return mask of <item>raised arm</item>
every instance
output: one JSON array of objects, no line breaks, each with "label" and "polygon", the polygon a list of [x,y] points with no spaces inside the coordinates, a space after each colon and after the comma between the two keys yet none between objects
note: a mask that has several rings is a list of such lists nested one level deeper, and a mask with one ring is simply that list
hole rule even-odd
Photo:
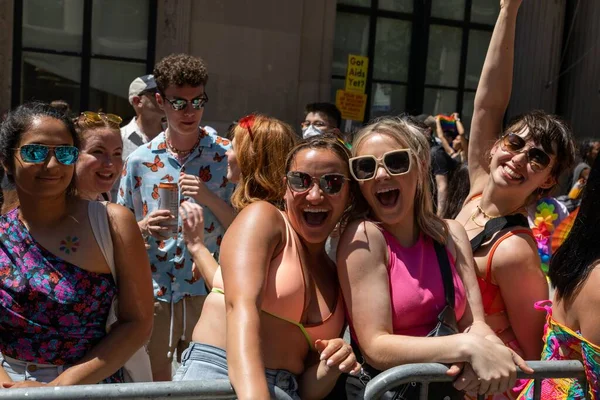
[{"label": "raised arm", "polygon": [[490,43],[476,94],[474,106],[474,113],[471,128],[468,158],[469,162],[469,173],[471,184],[471,193],[481,192],[487,180],[489,172],[489,164],[488,160],[489,152],[501,132],[503,119],[511,97],[513,74],[515,33],[518,10],[521,4],[521,0],[500,0],[500,13]]},{"label": "raised arm", "polygon": [[149,262],[145,247],[133,214],[123,207],[115,204],[108,204],[108,210],[113,246],[118,288],[118,322],[113,325],[109,333],[76,365],[66,370],[49,384],[59,386],[79,384],[95,384],[116,372],[131,356],[149,340],[153,323],[153,302],[152,283]]},{"label": "raised arm", "polygon": [[443,128],[441,124],[441,121],[440,116],[436,116],[436,134],[441,143],[444,150],[449,156],[453,156],[455,152],[446,138],[444,134]]},{"label": "raised arm", "polygon": [[245,208],[236,218],[224,236],[220,260],[222,270],[226,305],[227,331],[227,360],[230,379],[239,399],[269,399],[269,394],[265,374],[265,368],[261,351],[260,326],[260,318],[263,286],[270,262],[278,250],[283,246],[285,238],[285,222],[279,211],[267,202],[257,202]]},{"label": "raised arm", "polygon": [[466,131],[458,113],[453,113],[456,123],[457,131],[461,146],[461,162],[468,162],[468,151],[469,143],[465,135]]}]

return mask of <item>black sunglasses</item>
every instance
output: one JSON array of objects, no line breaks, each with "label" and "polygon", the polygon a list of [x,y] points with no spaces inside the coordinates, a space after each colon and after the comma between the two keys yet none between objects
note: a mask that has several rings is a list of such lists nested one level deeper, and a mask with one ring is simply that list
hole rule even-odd
[{"label": "black sunglasses", "polygon": [[163,97],[167,102],[171,104],[172,108],[177,111],[186,110],[188,102],[191,103],[193,109],[198,110],[204,107],[208,100],[208,96],[205,92],[203,95],[194,99],[189,100],[178,98],[171,100],[165,97]]},{"label": "black sunglasses", "polygon": [[548,167],[551,161],[551,157],[547,153],[540,149],[535,147],[526,148],[526,140],[515,133],[507,133],[502,138],[501,144],[503,149],[508,152],[515,154],[521,153],[525,153],[533,171],[541,171]]},{"label": "black sunglasses", "polygon": [[378,168],[381,164],[390,176],[397,176],[405,174],[409,172],[411,168],[411,153],[410,149],[400,149],[387,152],[379,159],[372,155],[367,155],[354,157],[349,160],[350,171],[355,180],[360,181],[365,181],[373,179],[376,175]]},{"label": "black sunglasses", "polygon": [[342,174],[335,173],[325,174],[320,177],[321,178],[313,177],[306,173],[298,171],[291,171],[286,174],[287,179],[287,183],[291,190],[298,193],[303,193],[311,189],[314,183],[317,183],[319,187],[325,194],[334,195],[340,192],[348,178]]}]

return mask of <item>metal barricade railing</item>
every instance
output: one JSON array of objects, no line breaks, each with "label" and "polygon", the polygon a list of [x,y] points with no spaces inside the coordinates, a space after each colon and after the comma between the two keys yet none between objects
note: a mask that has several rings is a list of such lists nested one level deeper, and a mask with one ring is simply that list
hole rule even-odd
[{"label": "metal barricade railing", "polygon": [[182,400],[235,399],[235,394],[228,380],[216,380],[212,381],[189,381],[167,382],[108,384],[55,387],[39,387],[3,390],[0,393],[0,399],[5,400],[82,400],[117,399],[140,400]]},{"label": "metal barricade railing", "polygon": [[[438,382],[450,382],[455,378],[445,375],[449,368],[443,364],[431,363],[403,365],[389,369],[379,374],[367,384],[365,392],[365,400],[377,400],[387,391],[406,383],[415,382],[423,383],[421,386],[420,399],[426,400],[428,396],[429,383]],[[581,362],[577,361],[528,361],[527,363],[535,372],[530,375],[518,370],[517,377],[521,379],[535,379],[534,392],[534,400],[541,400],[541,385],[543,379],[556,378],[578,378],[584,387],[587,399],[588,391],[584,368]],[[484,395],[477,398],[483,399]]]},{"label": "metal barricade railing", "polygon": [[[40,387],[4,390],[0,394],[0,399],[13,400],[85,400],[114,399],[143,400],[164,400],[171,399],[175,400],[234,399],[235,394],[228,380],[214,380],[212,381],[189,381],[167,382],[111,384],[56,387]],[[442,364],[430,363],[428,364],[413,364],[394,367],[379,374],[368,383],[365,392],[365,400],[375,400],[380,398],[385,392],[405,383],[414,382],[424,383],[421,387],[420,399],[427,399],[429,382],[450,382],[453,378],[446,375],[448,367]],[[588,390],[583,365],[577,361],[529,361],[528,364],[536,371],[531,375],[518,371],[518,379],[535,379],[534,396],[536,400],[541,398],[541,380],[549,378],[578,378],[583,385],[587,396]]]}]

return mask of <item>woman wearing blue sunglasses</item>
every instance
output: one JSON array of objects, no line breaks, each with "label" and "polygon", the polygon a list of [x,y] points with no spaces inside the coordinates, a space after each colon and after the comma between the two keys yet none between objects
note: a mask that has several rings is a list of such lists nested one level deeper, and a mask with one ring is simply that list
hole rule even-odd
[{"label": "woman wearing blue sunglasses", "polygon": [[[11,381],[1,374],[2,387],[58,386],[123,381],[122,365],[148,340],[152,326],[152,295],[149,263],[136,222],[128,209],[112,204],[98,212],[97,203],[75,198],[74,181],[75,164],[79,155],[79,140],[72,122],[66,117],[44,103],[31,103],[17,108],[9,114],[0,129],[0,160],[5,172],[16,187],[19,205],[0,217],[0,359],[0,365]],[[119,300],[117,312],[118,322],[107,334],[106,321],[115,296]],[[110,264],[113,260],[119,287],[118,295]],[[98,237],[113,238],[101,246]],[[115,257],[104,257],[109,248],[113,251]]]}]

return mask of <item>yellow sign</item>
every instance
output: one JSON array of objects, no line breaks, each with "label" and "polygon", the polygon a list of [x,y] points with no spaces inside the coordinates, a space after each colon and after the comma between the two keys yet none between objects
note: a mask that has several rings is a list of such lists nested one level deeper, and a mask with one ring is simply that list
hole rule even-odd
[{"label": "yellow sign", "polygon": [[368,57],[349,54],[348,59],[348,63],[345,86],[345,90],[349,92],[365,93],[367,81],[367,74],[369,61]]},{"label": "yellow sign", "polygon": [[367,95],[362,93],[355,93],[343,90],[337,90],[336,95],[336,105],[342,114],[342,118],[346,120],[363,121],[364,119],[365,110],[367,99]]}]

